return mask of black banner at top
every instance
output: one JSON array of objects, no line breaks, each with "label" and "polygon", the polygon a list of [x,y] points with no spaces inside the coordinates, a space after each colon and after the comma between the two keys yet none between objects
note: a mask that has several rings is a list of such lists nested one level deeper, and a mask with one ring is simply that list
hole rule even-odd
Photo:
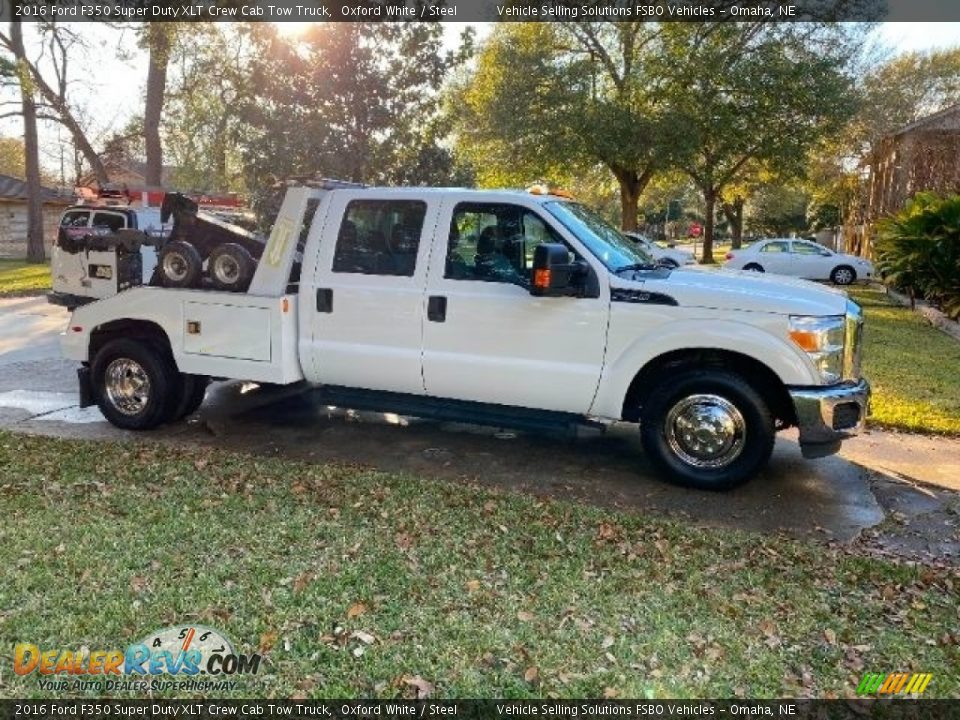
[{"label": "black banner at top", "polygon": [[399,21],[460,22],[557,21],[581,22],[616,21],[686,22],[767,20],[773,22],[834,21],[960,21],[960,3],[956,0],[1,0],[0,20],[19,18],[24,21],[58,20],[87,22],[110,21],[264,21],[274,22]]}]

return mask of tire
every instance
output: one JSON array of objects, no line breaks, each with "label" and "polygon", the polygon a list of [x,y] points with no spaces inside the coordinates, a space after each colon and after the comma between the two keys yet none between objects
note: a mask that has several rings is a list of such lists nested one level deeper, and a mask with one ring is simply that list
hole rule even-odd
[{"label": "tire", "polygon": [[[727,490],[744,483],[756,474],[769,460],[775,439],[774,420],[768,408],[756,390],[739,375],[723,370],[680,370],[676,376],[663,376],[641,409],[641,440],[646,453],[656,467],[675,483],[689,487],[707,490]],[[681,434],[684,421],[691,422],[699,419],[724,428],[725,433],[707,436],[721,445],[712,449],[706,446],[695,436]],[[702,434],[706,435],[708,428],[702,428]]]},{"label": "tire", "polygon": [[91,376],[94,397],[99,408],[108,421],[117,427],[132,430],[147,430],[155,428],[170,419],[175,406],[170,398],[179,398],[181,391],[181,378],[167,352],[152,343],[126,339],[117,339],[109,342],[98,351],[91,365]]},{"label": "tire", "polygon": [[177,405],[172,415],[172,420],[177,421],[189,416],[198,410],[202,403],[210,380],[208,376],[183,374],[183,388],[179,396]]},{"label": "tire", "polygon": [[830,275],[830,279],[834,284],[844,286],[852,284],[857,278],[855,269],[847,265],[842,265],[835,268]]},{"label": "tire", "polygon": [[764,268],[760,265],[756,263],[749,263],[742,268],[745,271],[753,271],[762,273],[765,272]]},{"label": "tire", "polygon": [[202,275],[202,259],[196,248],[190,243],[183,241],[171,241],[163,246],[158,257],[158,268],[161,280],[163,286],[175,288],[192,288],[199,287]]},{"label": "tire", "polygon": [[216,247],[210,255],[208,263],[208,274],[214,286],[219,290],[231,292],[242,292],[247,289],[252,279],[256,264],[251,255],[243,246],[235,243],[224,243]]}]

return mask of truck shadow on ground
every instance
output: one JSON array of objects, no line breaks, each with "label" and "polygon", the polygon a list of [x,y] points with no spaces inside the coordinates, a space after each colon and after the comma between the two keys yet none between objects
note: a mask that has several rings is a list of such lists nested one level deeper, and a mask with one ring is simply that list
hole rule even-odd
[{"label": "truck shadow on ground", "polygon": [[697,491],[671,485],[659,477],[644,457],[635,426],[616,426],[605,432],[584,428],[574,436],[512,431],[486,427],[428,421],[388,414],[350,411],[325,405],[310,388],[259,387],[238,383],[213,386],[202,411],[180,431],[192,428],[220,446],[317,462],[343,462],[383,470],[474,483],[509,490],[615,508],[663,513],[704,525],[804,535],[847,541],[884,520],[884,512],[871,490],[868,474],[860,467],[835,456],[816,461],[804,461],[794,439],[779,437],[770,466],[748,485],[723,493]]}]

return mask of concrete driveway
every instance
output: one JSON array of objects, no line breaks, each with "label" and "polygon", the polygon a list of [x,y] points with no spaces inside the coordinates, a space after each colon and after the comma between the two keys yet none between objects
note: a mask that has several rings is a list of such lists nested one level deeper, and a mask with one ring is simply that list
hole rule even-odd
[{"label": "concrete driveway", "polygon": [[307,386],[263,388],[238,382],[212,384],[201,412],[187,420],[142,435],[119,430],[106,423],[96,408],[78,409],[74,364],[60,359],[57,338],[68,316],[41,298],[0,299],[0,427],[17,431],[80,438],[210,444],[254,453],[279,454],[315,461],[341,461],[376,468],[499,486],[513,490],[609,506],[673,514],[703,525],[744,528],[767,533],[785,532],[863,544],[883,550],[953,562],[960,554],[958,487],[960,483],[960,441],[872,431],[846,444],[842,454],[816,461],[803,461],[793,434],[781,433],[769,469],[747,486],[722,494],[691,491],[662,482],[644,459],[634,427],[626,425],[605,432],[584,431],[574,438],[423,421],[389,415],[347,411],[322,405]]}]

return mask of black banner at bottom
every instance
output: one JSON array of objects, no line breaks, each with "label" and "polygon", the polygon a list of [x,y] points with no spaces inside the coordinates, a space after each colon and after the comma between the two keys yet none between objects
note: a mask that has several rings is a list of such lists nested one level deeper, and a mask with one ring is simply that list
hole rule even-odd
[{"label": "black banner at bottom", "polygon": [[332,700],[314,701],[250,700],[100,700],[0,700],[0,720],[47,718],[99,720],[109,718],[198,718],[202,720],[231,718],[302,719],[331,718],[339,720],[365,718],[390,720],[408,718],[454,718],[461,720],[535,718],[541,719],[598,718],[761,718],[813,720],[836,720],[874,718],[888,720],[960,720],[960,700],[804,700],[800,701],[698,700],[408,700],[386,701]]}]

